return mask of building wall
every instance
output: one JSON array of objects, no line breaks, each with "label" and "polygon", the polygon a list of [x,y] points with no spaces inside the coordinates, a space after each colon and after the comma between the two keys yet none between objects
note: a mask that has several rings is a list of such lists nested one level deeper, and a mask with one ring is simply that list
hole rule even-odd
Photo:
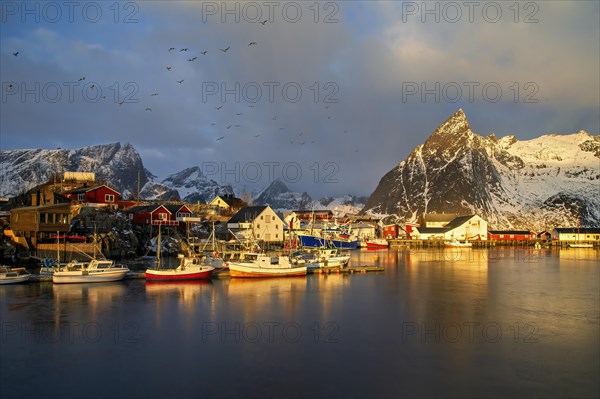
[{"label": "building wall", "polygon": [[262,240],[266,242],[282,242],[284,238],[283,233],[283,222],[275,212],[269,207],[262,212],[256,218],[253,222],[253,225],[255,236],[258,240]]}]

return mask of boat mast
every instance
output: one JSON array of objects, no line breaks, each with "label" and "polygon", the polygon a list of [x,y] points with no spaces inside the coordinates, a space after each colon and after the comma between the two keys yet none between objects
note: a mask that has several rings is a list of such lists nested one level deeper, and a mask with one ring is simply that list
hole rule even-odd
[{"label": "boat mast", "polygon": [[160,262],[161,242],[161,225],[159,221],[158,226],[157,244],[156,255],[157,253],[156,265],[157,270],[160,266]]}]

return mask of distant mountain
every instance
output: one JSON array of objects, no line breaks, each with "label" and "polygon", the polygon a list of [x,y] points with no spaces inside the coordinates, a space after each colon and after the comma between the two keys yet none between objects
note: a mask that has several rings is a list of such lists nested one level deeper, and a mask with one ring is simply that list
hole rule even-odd
[{"label": "distant mountain", "polygon": [[193,203],[200,201],[203,202],[209,202],[219,195],[234,194],[232,187],[228,185],[222,186],[213,180],[208,179],[202,172],[200,167],[195,166],[169,176],[160,182],[165,186],[177,191],[184,202]]},{"label": "distant mountain", "polygon": [[55,174],[62,176],[64,171],[79,172],[94,172],[98,182],[105,182],[122,194],[124,198],[132,198],[137,195],[138,171],[140,171],[140,186],[144,185],[151,180],[151,175],[145,170],[140,156],[133,146],[127,143],[123,145],[119,142],[110,144],[96,145],[73,150],[63,149],[33,149],[1,151],[0,167],[1,191],[0,195],[11,197],[24,192],[38,185],[46,182]]},{"label": "distant mountain", "polygon": [[269,205],[277,211],[306,210],[314,209],[317,210],[323,210],[328,209],[333,211],[336,210],[341,214],[352,213],[357,213],[364,205],[367,199],[364,197],[359,197],[352,195],[347,195],[340,197],[324,197],[318,200],[314,200],[305,192],[300,193],[290,191],[286,185],[280,179],[276,179],[264,190],[257,195],[253,202],[258,205]]},{"label": "distant mountain", "polygon": [[269,205],[274,209],[278,211],[282,211],[300,209],[304,209],[312,202],[312,198],[305,192],[301,193],[291,192],[285,184],[279,179],[275,179],[271,184],[256,197],[253,201],[255,205]]},{"label": "distant mountain", "polygon": [[384,216],[392,216],[402,221],[415,221],[423,213],[476,213],[484,217],[495,228],[534,228],[539,230],[551,226],[576,226],[579,215],[583,226],[600,226],[600,137],[583,132],[567,135],[547,135],[521,142],[512,135],[499,139],[492,133],[486,138],[473,133],[463,110],[459,110],[438,127],[424,143],[414,149],[408,157],[385,175],[366,203],[362,212]]}]

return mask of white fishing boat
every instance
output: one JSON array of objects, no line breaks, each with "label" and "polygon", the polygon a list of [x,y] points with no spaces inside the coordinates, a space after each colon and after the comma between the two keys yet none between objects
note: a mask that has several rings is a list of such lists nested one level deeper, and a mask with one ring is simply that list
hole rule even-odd
[{"label": "white fishing boat", "polygon": [[262,253],[245,253],[242,261],[228,262],[231,277],[281,277],[304,276],[307,272],[307,265],[303,262],[291,261],[289,256],[280,256],[272,257]]},{"label": "white fishing boat", "polygon": [[0,266],[0,284],[10,284],[26,282],[32,276],[28,273],[22,273],[25,269],[12,269],[6,266]]},{"label": "white fishing boat", "polygon": [[52,279],[53,283],[90,283],[120,281],[124,279],[129,270],[128,268],[122,265],[117,265],[113,260],[100,260],[95,258],[87,262],[72,261],[63,266],[59,267],[52,275]]},{"label": "white fishing boat", "polygon": [[337,269],[345,267],[348,263],[350,259],[350,255],[341,253],[338,249],[334,248],[319,248],[317,252],[313,256],[313,257],[306,260],[306,264],[308,269]]},{"label": "white fishing boat", "polygon": [[583,243],[572,243],[568,245],[570,246],[568,247],[573,248],[593,248],[593,244]]}]

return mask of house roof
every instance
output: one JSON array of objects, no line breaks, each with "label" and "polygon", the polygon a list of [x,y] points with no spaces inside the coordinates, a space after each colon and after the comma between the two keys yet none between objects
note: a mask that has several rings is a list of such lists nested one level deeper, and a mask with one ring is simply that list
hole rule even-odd
[{"label": "house roof", "polygon": [[423,219],[427,222],[449,222],[459,216],[458,214],[435,214],[431,213],[433,214],[427,214],[423,216]]},{"label": "house roof", "polygon": [[528,230],[488,230],[489,235],[490,234],[510,234],[517,235],[515,234],[528,235],[534,233],[534,234],[536,233]]},{"label": "house roof", "polygon": [[165,208],[169,213],[173,213],[164,205],[160,205],[153,204],[149,205],[143,205],[135,206],[130,208],[129,211],[135,213],[150,212],[150,213],[155,211],[156,210],[161,207]]},{"label": "house roof", "polygon": [[242,199],[235,197],[227,195],[222,195],[215,197],[211,202],[211,203],[215,201],[215,200],[219,198],[224,202],[231,207],[241,207],[247,204]]},{"label": "house roof", "polygon": [[186,209],[188,208],[184,205],[169,204],[165,205],[162,205],[171,213],[177,213],[181,208],[186,207]]},{"label": "house roof", "polygon": [[119,194],[117,191],[111,188],[106,185],[97,185],[99,186],[83,187],[82,187],[68,191],[66,192],[69,194],[75,194],[88,192],[93,191],[102,187],[105,187],[114,192],[117,194]]},{"label": "house roof", "polygon": [[236,223],[251,222],[266,209],[270,206],[248,206],[250,207],[245,207],[241,209],[230,219],[229,219],[228,223]]},{"label": "house roof", "polygon": [[460,216],[453,219],[446,225],[443,227],[415,227],[419,233],[433,234],[440,233],[444,233],[448,231],[452,230],[460,226],[465,223],[476,215],[466,215],[464,216]]}]

